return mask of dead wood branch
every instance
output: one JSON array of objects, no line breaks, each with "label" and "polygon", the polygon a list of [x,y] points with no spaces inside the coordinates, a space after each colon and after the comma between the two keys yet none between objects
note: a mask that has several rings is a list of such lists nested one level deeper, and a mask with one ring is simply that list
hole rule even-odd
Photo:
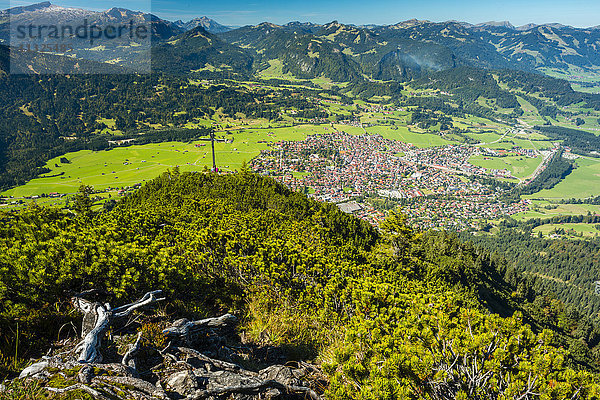
[{"label": "dead wood branch", "polygon": [[204,330],[221,328],[229,328],[234,326],[237,322],[237,318],[231,314],[226,314],[215,318],[211,318],[195,321],[190,321],[186,319],[182,319],[175,321],[171,327],[162,331],[168,338],[178,337],[184,339],[188,339],[191,335]]},{"label": "dead wood branch", "polygon": [[82,390],[90,394],[96,399],[104,400],[108,400],[108,398],[104,396],[98,391],[86,385],[79,383],[76,384],[72,385],[65,388],[60,388],[44,387],[44,389],[58,394],[63,394],[72,391],[78,390]]},{"label": "dead wood branch", "polygon": [[138,391],[148,395],[163,399],[168,399],[168,397],[164,390],[148,382],[138,378],[130,377],[108,376],[99,376],[94,378],[94,382],[98,383],[102,382],[106,382],[111,383],[117,385],[123,385],[130,386],[134,388]]},{"label": "dead wood branch", "polygon": [[316,394],[313,390],[307,387],[287,385],[274,380],[268,380],[259,383],[246,385],[224,387],[207,390],[199,390],[187,397],[187,400],[198,400],[207,398],[213,396],[219,396],[229,394],[257,394],[268,389],[277,389],[285,393],[291,394],[291,393],[303,395],[313,400],[321,400],[320,396]]},{"label": "dead wood branch", "polygon": [[139,350],[141,345],[141,340],[142,332],[139,332],[136,341],[133,345],[129,345],[128,350],[123,357],[122,362],[123,365],[130,367],[134,370],[137,370],[135,356]]},{"label": "dead wood branch", "polygon": [[190,348],[182,347],[173,347],[183,353],[193,356],[204,362],[206,362],[218,369],[241,374],[249,376],[257,376],[256,372],[249,371],[244,369],[240,366],[236,364],[223,361],[211,358],[196,350]]}]

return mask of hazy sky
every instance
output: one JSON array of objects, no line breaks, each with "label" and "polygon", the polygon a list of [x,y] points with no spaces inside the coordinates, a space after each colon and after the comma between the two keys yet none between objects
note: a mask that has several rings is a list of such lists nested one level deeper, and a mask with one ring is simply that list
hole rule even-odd
[{"label": "hazy sky", "polygon": [[[537,23],[557,22],[578,27],[586,27],[600,25],[600,0],[518,0],[498,1],[476,0],[453,1],[431,0],[363,0],[333,1],[303,0],[265,1],[213,0],[209,1],[181,0],[97,0],[93,1],[73,0],[50,0],[53,4],[102,10],[115,6],[151,12],[163,18],[171,20],[182,19],[186,21],[198,16],[207,16],[225,25],[242,25],[255,24],[266,21],[281,24],[296,20],[304,22],[326,23],[335,20],[345,23],[360,24],[391,24],[413,18],[435,21],[458,20],[472,23],[508,20],[516,26],[532,22]],[[39,2],[18,0],[8,1],[0,0],[2,8]]]}]

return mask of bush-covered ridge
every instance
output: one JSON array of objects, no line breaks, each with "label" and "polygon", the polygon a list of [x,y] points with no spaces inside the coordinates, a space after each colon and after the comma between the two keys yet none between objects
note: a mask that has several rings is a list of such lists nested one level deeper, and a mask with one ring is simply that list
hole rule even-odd
[{"label": "bush-covered ridge", "polygon": [[[246,331],[252,336],[269,338],[272,342],[300,350],[303,357],[317,357],[330,377],[329,398],[517,398],[531,391],[529,398],[593,398],[598,395],[597,376],[591,371],[597,367],[585,344],[577,358],[564,349],[573,339],[551,324],[536,323],[531,293],[524,280],[516,278],[514,284],[505,282],[506,263],[444,233],[416,233],[406,226],[401,215],[392,215],[379,231],[353,217],[340,212],[335,205],[315,202],[266,178],[244,172],[226,176],[204,173],[191,174],[174,171],[157,178],[107,212],[96,214],[82,206],[77,216],[57,210],[34,208],[0,215],[0,327],[3,339],[1,346],[4,373],[21,366],[19,360],[40,354],[52,340],[65,337],[59,326],[75,318],[67,301],[71,294],[90,288],[105,290],[114,300],[127,300],[148,290],[163,289],[169,298],[168,309],[196,318],[217,312],[240,310]],[[13,360],[17,321],[19,326],[18,358]]]}]

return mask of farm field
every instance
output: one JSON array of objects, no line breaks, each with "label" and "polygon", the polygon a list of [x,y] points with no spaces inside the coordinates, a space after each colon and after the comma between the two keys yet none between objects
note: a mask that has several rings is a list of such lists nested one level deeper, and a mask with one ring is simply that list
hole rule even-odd
[{"label": "farm field", "polygon": [[[109,151],[95,151],[86,150],[68,154],[51,160],[45,165],[52,171],[21,186],[8,190],[2,195],[18,197],[38,195],[51,192],[66,193],[75,193],[81,184],[91,185],[98,189],[104,189],[110,187],[125,187],[151,179],[168,169],[179,165],[182,171],[200,170],[212,166],[211,145],[206,140],[192,143],[169,142],[116,148]],[[225,135],[227,139],[233,139],[233,143],[215,142],[217,165],[220,169],[229,170],[238,169],[244,161],[248,161],[268,147],[267,142],[286,140],[304,140],[308,134],[324,133],[330,127],[308,125],[291,128],[259,129],[245,130],[241,133],[237,133]],[[71,163],[65,164],[60,162],[60,157],[66,157]]]},{"label": "farm field", "polygon": [[600,159],[580,158],[575,161],[578,167],[573,170],[570,175],[560,182],[554,188],[547,190],[543,190],[532,195],[525,196],[526,198],[539,199],[556,199],[585,198],[600,195]]},{"label": "farm field", "polygon": [[513,218],[520,220],[525,220],[535,218],[545,219],[554,217],[555,216],[578,215],[586,215],[588,212],[600,214],[600,205],[576,204],[553,204],[548,201],[542,200],[533,200],[531,210],[513,215]]},{"label": "farm field", "polygon": [[470,158],[469,162],[474,165],[489,169],[495,169],[499,170],[506,169],[510,171],[512,175],[518,178],[524,178],[531,175],[542,161],[542,157],[540,156],[533,158],[522,156],[488,157],[490,156],[477,155]]},{"label": "farm field", "polygon": [[[436,134],[411,132],[407,127],[394,127],[398,129],[387,126],[373,126],[365,129],[370,134],[379,134],[387,139],[393,140],[397,140],[412,144],[421,148],[447,145],[452,143],[452,142]],[[346,130],[347,133],[355,134],[347,130]]]},{"label": "farm field", "polygon": [[557,232],[561,237],[566,237],[574,239],[582,237],[595,237],[600,235],[600,229],[596,228],[596,225],[592,224],[578,223],[566,223],[562,224],[548,224],[539,226],[533,229],[533,234],[536,235],[541,232],[543,236],[548,237]]},{"label": "farm field", "polygon": [[553,68],[538,68],[538,70],[549,76],[570,81],[573,90],[589,93],[600,93],[600,71],[596,71],[584,70],[580,68],[569,66],[568,70]]}]

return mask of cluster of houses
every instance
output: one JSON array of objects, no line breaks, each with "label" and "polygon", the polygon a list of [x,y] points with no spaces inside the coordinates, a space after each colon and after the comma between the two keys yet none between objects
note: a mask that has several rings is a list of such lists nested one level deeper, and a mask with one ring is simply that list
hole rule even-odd
[{"label": "cluster of houses", "polygon": [[[356,199],[374,195],[390,199],[419,199],[410,202],[405,211],[419,225],[425,227],[465,228],[480,218],[490,219],[511,215],[526,210],[528,206],[527,202],[506,204],[498,200],[496,191],[472,176],[489,176],[490,172],[484,168],[470,164],[468,160],[479,148],[466,145],[451,145],[428,148],[418,148],[408,143],[386,139],[379,135],[351,135],[341,131],[309,136],[303,141],[284,141],[276,143],[250,162],[255,172],[272,176],[292,189],[304,192],[319,200],[338,203],[341,210],[363,217],[371,222],[377,222],[384,214],[365,203],[359,203]],[[453,200],[438,200],[446,197]]]},{"label": "cluster of houses", "polygon": [[512,203],[501,202],[495,195],[489,194],[487,195],[477,195],[446,198],[434,198],[422,197],[402,206],[402,210],[409,218],[412,224],[424,229],[440,228],[450,230],[462,230],[472,228],[478,228],[482,221],[496,219],[501,216],[511,216],[529,209],[531,201],[527,199]]}]

